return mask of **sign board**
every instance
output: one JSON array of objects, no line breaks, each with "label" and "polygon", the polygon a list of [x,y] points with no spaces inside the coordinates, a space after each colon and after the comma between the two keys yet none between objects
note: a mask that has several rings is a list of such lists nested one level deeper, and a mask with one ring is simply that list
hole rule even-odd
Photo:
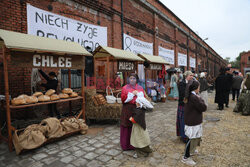
[{"label": "sign board", "polygon": [[196,68],[196,59],[191,57],[189,58],[190,62],[190,67],[195,68]]},{"label": "sign board", "polygon": [[187,66],[187,55],[180,53],[178,53],[178,66]]},{"label": "sign board", "polygon": [[150,43],[139,40],[132,37],[126,34],[124,34],[124,50],[130,51],[136,54],[140,53],[144,54],[153,55],[153,43]]},{"label": "sign board", "polygon": [[92,51],[100,45],[107,46],[107,27],[103,27],[86,23],[72,19],[59,15],[43,10],[27,4],[27,26],[28,34],[45,37],[75,42],[79,43],[82,46],[86,48],[88,45],[92,50]]},{"label": "sign board", "polygon": [[158,64],[150,64],[149,69],[152,70],[162,70],[162,65]]},{"label": "sign board", "polygon": [[14,66],[22,67],[41,68],[45,67],[50,68],[61,68],[65,69],[69,68],[76,69],[84,69],[85,59],[85,57],[84,56],[80,56],[72,55],[74,56],[67,55],[63,55],[43,54],[31,53],[23,52],[11,52],[11,64]]},{"label": "sign board", "polygon": [[159,50],[159,56],[160,56],[165,60],[167,60],[165,61],[169,64],[173,64],[174,66],[175,62],[175,59],[174,50],[165,49],[165,48],[158,46]]},{"label": "sign board", "polygon": [[118,71],[135,71],[135,63],[134,62],[126,61],[118,61],[117,65],[119,66],[117,67]]}]

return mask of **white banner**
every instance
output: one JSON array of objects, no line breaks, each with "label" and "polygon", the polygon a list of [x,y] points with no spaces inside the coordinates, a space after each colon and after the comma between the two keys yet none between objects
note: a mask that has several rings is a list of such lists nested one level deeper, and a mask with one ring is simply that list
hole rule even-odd
[{"label": "white banner", "polygon": [[[154,56],[153,55],[153,43],[150,43],[139,40],[132,37],[126,34],[124,34],[124,50],[130,51],[136,54],[141,53],[142,53]],[[144,66],[142,64],[138,64],[138,76],[140,80],[144,82],[145,80],[145,75]]]},{"label": "white banner", "polygon": [[178,53],[178,66],[187,66],[187,55],[180,53]]},{"label": "white banner", "polygon": [[132,52],[136,54],[141,53],[147,54],[149,55],[153,55],[153,43],[150,43],[139,40],[132,37],[126,34],[124,34],[124,50],[127,50]]},{"label": "white banner", "polygon": [[27,3],[27,18],[28,34],[45,37],[63,40],[75,42],[79,43],[81,46],[85,47],[89,46],[93,50],[100,45],[107,46],[107,27],[103,27],[85,23],[59,15],[34,7]]},{"label": "white banner", "polygon": [[160,56],[164,59],[170,64],[174,64],[175,63],[175,59],[174,50],[165,49],[165,48],[158,46],[159,50],[159,56]]},{"label": "white banner", "polygon": [[196,59],[191,57],[189,58],[190,62],[190,67],[195,68],[196,68]]}]

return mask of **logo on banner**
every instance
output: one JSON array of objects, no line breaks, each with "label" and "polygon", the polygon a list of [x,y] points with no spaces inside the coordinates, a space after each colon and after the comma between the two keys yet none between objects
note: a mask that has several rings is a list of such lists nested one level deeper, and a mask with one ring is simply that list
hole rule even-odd
[{"label": "logo on banner", "polygon": [[131,38],[127,36],[126,38],[125,36],[125,50],[127,50],[131,51],[130,47],[132,44],[132,39]]}]

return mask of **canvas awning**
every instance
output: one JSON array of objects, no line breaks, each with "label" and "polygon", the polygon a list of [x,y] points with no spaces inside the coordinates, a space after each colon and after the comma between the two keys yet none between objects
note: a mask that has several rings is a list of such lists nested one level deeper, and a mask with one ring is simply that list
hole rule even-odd
[{"label": "canvas awning", "polygon": [[170,64],[168,63],[160,56],[156,56],[145,54],[138,54],[138,56],[150,62],[150,63],[161,64]]},{"label": "canvas awning", "polygon": [[108,47],[100,46],[97,48],[96,49],[93,54],[96,58],[102,57],[106,57],[111,56],[115,59],[120,59],[134,61],[144,61],[143,59],[139,57],[135,54],[129,51],[127,51],[119,49]]},{"label": "canvas awning", "polygon": [[49,52],[57,54],[61,54],[78,55],[92,56],[88,51],[79,44],[78,43],[60,40],[42,37],[40,37],[32,35],[10,31],[0,29],[0,44],[1,48],[4,44],[8,49],[13,50],[29,52]]}]

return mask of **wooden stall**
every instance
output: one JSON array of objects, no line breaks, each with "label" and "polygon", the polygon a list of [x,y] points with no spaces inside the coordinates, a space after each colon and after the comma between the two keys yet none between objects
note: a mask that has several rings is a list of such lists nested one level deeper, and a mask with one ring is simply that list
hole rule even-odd
[{"label": "wooden stall", "polygon": [[[128,72],[134,72],[138,71],[138,63],[143,63],[144,60],[135,54],[131,52],[119,49],[109,47],[99,46],[94,52],[93,54],[94,58],[94,65],[95,63],[94,69],[95,69],[94,73],[95,79],[97,76],[97,71],[98,69],[96,65],[98,61],[102,61],[106,62],[105,65],[105,76],[107,76],[106,85],[106,86],[110,86],[110,78],[111,80],[110,73],[111,71],[114,72],[115,70],[115,64],[117,64],[117,71],[115,72],[124,72],[124,77],[125,79]],[[96,86],[96,79],[94,82]],[[110,67],[110,63],[112,68],[112,70]],[[125,80],[125,84],[126,83],[126,79]]]},{"label": "wooden stall", "polygon": [[155,74],[152,74],[152,77],[155,77],[150,79],[154,79],[156,80],[157,71],[162,71],[162,67],[166,65],[168,65],[168,64],[162,57],[158,56],[151,55],[145,54],[138,54],[138,56],[145,60],[147,63],[148,61],[148,67],[145,67],[145,88],[147,93],[148,91],[147,83],[148,79],[147,74],[149,74],[150,71]]},{"label": "wooden stall", "polygon": [[[16,130],[11,124],[11,110],[29,107],[45,105],[54,103],[69,102],[81,99],[82,101],[82,109],[77,117],[78,119],[81,115],[84,120],[85,118],[85,109],[84,86],[84,75],[85,61],[84,56],[91,56],[91,54],[78,44],[72,42],[68,42],[61,40],[52,39],[30,35],[26,34],[3,30],[0,29],[0,45],[2,49],[3,56],[4,76],[5,93],[6,103],[6,114],[8,133],[8,138],[1,136],[0,137],[8,142],[9,150],[12,151],[12,132]],[[15,106],[10,104],[9,86],[8,71],[8,65],[11,65],[11,67],[23,67],[38,68],[77,69],[81,70],[81,86],[82,95],[74,98],[65,99],[61,99],[56,101],[40,102],[32,104],[22,105]],[[70,84],[70,78],[69,81]]]},{"label": "wooden stall", "polygon": [[[100,46],[93,52],[94,60],[94,89],[90,88],[86,90],[86,118],[88,122],[93,119],[96,120],[115,120],[119,121],[120,119],[122,107],[121,100],[118,97],[120,91],[121,93],[121,88],[114,90],[115,89],[108,90],[108,92],[112,90],[116,99],[119,99],[111,103],[105,98],[106,94],[106,90],[107,86],[111,86],[112,82],[111,78],[111,74],[117,72],[122,72],[125,74],[124,77],[125,79],[128,74],[126,73],[133,72],[137,72],[137,64],[144,61],[141,58],[131,52],[113,48]],[[102,75],[105,76],[104,81],[97,80],[97,76],[101,69],[102,71]],[[98,89],[98,83],[99,85],[102,81],[104,86]],[[96,64],[102,64],[101,67]]]}]

